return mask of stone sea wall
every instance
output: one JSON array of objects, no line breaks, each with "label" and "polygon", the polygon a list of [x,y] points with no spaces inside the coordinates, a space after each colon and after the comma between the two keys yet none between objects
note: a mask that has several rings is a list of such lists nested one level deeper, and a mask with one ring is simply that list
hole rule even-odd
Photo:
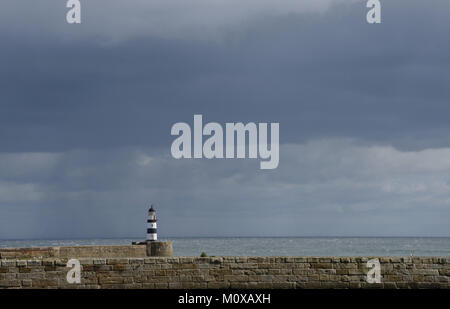
[{"label": "stone sea wall", "polygon": [[[81,283],[67,283],[66,275],[71,268],[66,266],[68,258],[47,257],[40,259],[0,259],[0,288],[133,288],[137,289],[172,288],[450,288],[450,257],[296,257],[144,257],[122,258],[78,258],[81,265]],[[367,283],[367,273],[371,269],[367,264],[368,260],[377,258],[380,264],[381,283]]]},{"label": "stone sea wall", "polygon": [[19,248],[0,248],[0,259],[18,259],[35,258],[39,259],[48,258],[72,258],[95,257],[147,257],[146,249],[146,245],[110,245],[108,246],[83,246],[41,247]]}]

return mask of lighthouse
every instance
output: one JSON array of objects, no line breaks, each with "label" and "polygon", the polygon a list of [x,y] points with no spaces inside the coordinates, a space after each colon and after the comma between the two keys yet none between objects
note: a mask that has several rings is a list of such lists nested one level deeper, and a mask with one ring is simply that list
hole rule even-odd
[{"label": "lighthouse", "polygon": [[157,239],[157,224],[156,213],[153,207],[153,205],[151,205],[151,207],[148,212],[147,225],[147,236],[146,240],[149,241],[156,241]]},{"label": "lighthouse", "polygon": [[146,246],[146,252],[147,256],[153,257],[158,256],[173,256],[172,241],[158,241],[157,236],[157,222],[155,209],[153,208],[153,204],[148,211],[147,224],[147,235],[145,244]]}]

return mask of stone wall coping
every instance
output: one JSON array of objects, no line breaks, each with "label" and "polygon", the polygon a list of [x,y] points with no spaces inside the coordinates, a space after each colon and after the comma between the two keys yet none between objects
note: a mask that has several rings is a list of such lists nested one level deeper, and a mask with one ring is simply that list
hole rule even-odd
[{"label": "stone wall coping", "polygon": [[129,244],[125,245],[91,245],[69,246],[47,246],[25,247],[0,247],[0,252],[5,251],[41,251],[57,249],[76,248],[89,248],[89,249],[98,247],[99,248],[110,248],[131,247],[136,247],[145,246],[145,244]]}]

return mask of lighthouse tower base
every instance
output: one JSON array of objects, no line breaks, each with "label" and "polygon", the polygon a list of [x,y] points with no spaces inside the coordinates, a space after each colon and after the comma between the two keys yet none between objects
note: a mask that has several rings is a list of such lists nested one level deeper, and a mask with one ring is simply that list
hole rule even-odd
[{"label": "lighthouse tower base", "polygon": [[147,241],[146,244],[146,248],[147,256],[164,257],[169,257],[173,256],[173,251],[172,242],[170,241]]}]

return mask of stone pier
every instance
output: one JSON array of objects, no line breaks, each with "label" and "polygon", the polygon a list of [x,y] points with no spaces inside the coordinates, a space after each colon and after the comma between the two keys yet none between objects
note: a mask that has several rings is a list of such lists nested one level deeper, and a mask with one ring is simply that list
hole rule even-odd
[{"label": "stone pier", "polygon": [[[69,284],[65,278],[69,269],[66,265],[69,257],[11,258],[2,256],[0,270],[0,288],[131,288],[135,289],[176,288],[287,288],[291,289],[330,288],[386,288],[390,289],[405,288],[450,288],[450,257],[254,257],[232,256],[202,258],[200,257],[78,257],[81,267],[81,283]],[[381,283],[367,283],[367,274],[370,269],[367,263],[369,259],[378,259],[380,265]],[[143,253],[139,249],[133,253]]]}]

